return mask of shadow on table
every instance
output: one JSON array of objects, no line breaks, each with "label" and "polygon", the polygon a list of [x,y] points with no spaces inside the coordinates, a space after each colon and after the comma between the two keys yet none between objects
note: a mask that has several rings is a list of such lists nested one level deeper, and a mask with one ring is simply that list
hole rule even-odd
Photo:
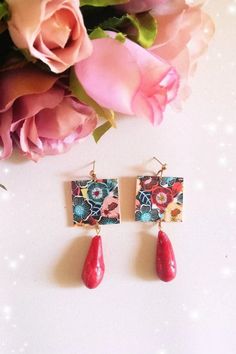
[{"label": "shadow on table", "polygon": [[134,272],[138,277],[148,281],[157,281],[159,280],[156,273],[155,264],[156,250],[157,238],[149,232],[148,228],[143,227],[143,230],[138,232],[137,238],[137,242],[139,242],[139,245],[134,266]]},{"label": "shadow on table", "polygon": [[83,266],[89,247],[91,240],[88,236],[83,236],[73,240],[69,247],[68,247],[55,266],[53,273],[53,278],[56,283],[61,287],[77,287],[83,285],[81,277]]},{"label": "shadow on table", "polygon": [[134,221],[135,205],[136,185],[136,177],[120,177],[119,180],[119,187],[120,203],[121,221]]}]

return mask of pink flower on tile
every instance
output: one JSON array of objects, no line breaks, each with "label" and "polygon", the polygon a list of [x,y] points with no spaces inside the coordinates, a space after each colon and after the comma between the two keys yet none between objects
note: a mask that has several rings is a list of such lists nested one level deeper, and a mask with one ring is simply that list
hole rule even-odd
[{"label": "pink flower on tile", "polygon": [[173,197],[172,192],[170,188],[166,188],[157,186],[152,189],[151,199],[153,204],[155,205],[163,212],[168,205],[170,203],[173,201]]},{"label": "pink flower on tile", "polygon": [[107,196],[104,200],[103,205],[102,203],[101,215],[104,217],[115,218],[119,219],[119,206],[117,200],[118,199],[110,196]]}]

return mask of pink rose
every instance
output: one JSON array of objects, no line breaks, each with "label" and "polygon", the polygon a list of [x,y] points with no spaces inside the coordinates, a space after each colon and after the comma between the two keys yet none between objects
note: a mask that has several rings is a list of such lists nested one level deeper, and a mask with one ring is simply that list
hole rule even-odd
[{"label": "pink rose", "polygon": [[47,64],[54,73],[59,73],[64,71],[75,63],[87,57],[91,54],[92,47],[83,22],[83,18],[79,8],[79,1],[75,0],[7,0],[11,13],[11,17],[8,23],[10,35],[13,41],[18,48],[24,49],[28,49],[31,55]]},{"label": "pink rose", "polygon": [[11,154],[13,145],[12,140],[14,140],[25,155],[35,160],[44,155],[63,153],[75,142],[91,133],[96,126],[97,121],[97,117],[93,109],[80,103],[77,99],[71,97],[60,83],[55,75],[46,73],[30,65],[24,68],[5,71],[0,73],[0,142],[3,147],[1,158],[8,158]]},{"label": "pink rose", "polygon": [[184,10],[184,9],[197,7],[204,4],[207,0],[193,0],[195,1],[189,0],[162,0],[164,1],[159,1],[159,3],[153,9],[153,13],[159,16],[162,15],[167,15],[176,14]]},{"label": "pink rose", "polygon": [[181,102],[189,96],[190,90],[188,83],[189,78],[195,71],[198,58],[204,53],[207,48],[208,44],[214,33],[214,25],[211,19],[199,6],[195,7],[179,7],[176,14],[157,16],[158,26],[159,30],[155,45],[149,51],[158,57],[160,56],[174,67],[180,75],[180,88],[175,105],[177,109],[181,108]]},{"label": "pink rose", "polygon": [[[91,56],[75,65],[75,70],[78,78],[89,95],[102,106],[124,114],[134,115],[148,117],[152,123],[160,123],[162,119],[162,114],[167,104],[175,98],[178,87],[178,76],[176,70],[165,61],[153,55],[135,43],[127,39],[122,43],[113,38],[100,38],[92,41],[93,45],[93,52]],[[109,32],[109,36],[115,36],[115,33]]]},{"label": "pink rose", "polygon": [[130,13],[139,13],[147,11],[153,8],[158,4],[160,3],[164,3],[168,0],[146,0],[142,1],[138,0],[130,0],[129,2],[123,5],[118,6],[121,10]]},{"label": "pink rose", "polygon": [[193,2],[190,0],[146,0],[142,1],[138,0],[130,0],[129,2],[123,5],[118,6],[121,10],[126,12],[133,13],[138,13],[146,11],[152,10],[157,14],[161,15],[165,14],[165,15],[178,12],[179,11],[189,6],[195,6],[201,4],[205,2],[205,0],[196,0]]}]

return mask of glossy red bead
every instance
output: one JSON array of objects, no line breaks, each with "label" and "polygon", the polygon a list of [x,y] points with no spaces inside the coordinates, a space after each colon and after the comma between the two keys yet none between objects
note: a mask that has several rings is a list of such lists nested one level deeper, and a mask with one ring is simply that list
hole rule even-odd
[{"label": "glossy red bead", "polygon": [[175,257],[172,245],[166,233],[161,230],[158,233],[157,245],[156,258],[156,271],[159,278],[163,281],[168,282],[174,279],[176,275],[177,270]]},{"label": "glossy red bead", "polygon": [[105,270],[105,267],[103,255],[102,242],[101,236],[93,236],[90,246],[84,265],[82,273],[82,279],[84,283],[88,288],[92,289],[97,287],[101,282],[103,278]]}]

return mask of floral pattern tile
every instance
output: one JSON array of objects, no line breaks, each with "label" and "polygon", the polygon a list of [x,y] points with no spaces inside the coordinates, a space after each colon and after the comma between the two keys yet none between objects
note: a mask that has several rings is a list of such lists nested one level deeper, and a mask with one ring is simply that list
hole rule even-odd
[{"label": "floral pattern tile", "polygon": [[76,180],[71,182],[72,188],[72,198],[73,216],[73,220],[74,224],[82,224],[94,225],[97,223],[102,225],[109,224],[116,224],[120,223],[119,199],[118,188],[118,179],[99,179],[95,181],[93,180]]},{"label": "floral pattern tile", "polygon": [[135,220],[143,222],[153,222],[158,221],[175,222],[182,221],[183,193],[183,177],[169,177],[147,176],[138,176],[137,179],[136,202],[135,205]]}]

